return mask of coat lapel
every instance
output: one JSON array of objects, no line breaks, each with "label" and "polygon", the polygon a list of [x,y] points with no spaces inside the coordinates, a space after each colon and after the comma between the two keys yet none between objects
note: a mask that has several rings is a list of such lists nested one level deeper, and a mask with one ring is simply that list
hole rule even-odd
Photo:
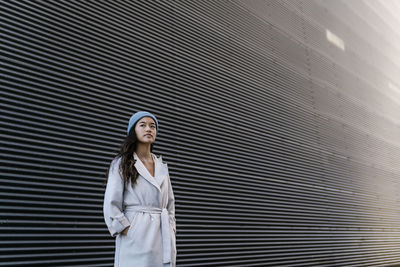
[{"label": "coat lapel", "polygon": [[162,162],[162,157],[161,154],[159,158],[153,157],[155,162],[155,177],[160,188],[163,182],[167,176],[168,175],[168,171],[167,164]]},{"label": "coat lapel", "polygon": [[[134,151],[134,158],[136,161],[135,166],[139,174],[150,183],[156,187],[159,191],[161,191],[160,187],[158,183],[155,178],[151,176],[151,175],[140,159]],[[155,160],[155,175],[157,178],[157,165],[158,165]]]}]

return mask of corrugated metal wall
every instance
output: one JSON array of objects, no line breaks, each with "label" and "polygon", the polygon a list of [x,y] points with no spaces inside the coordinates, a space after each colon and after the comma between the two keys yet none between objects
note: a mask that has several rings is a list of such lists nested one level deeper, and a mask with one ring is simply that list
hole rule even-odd
[{"label": "corrugated metal wall", "polygon": [[392,1],[300,1],[243,0],[239,1],[0,1],[1,103],[0,266],[112,266],[115,243],[107,232],[102,215],[104,173],[125,133],[129,116],[138,109],[150,110],[159,117],[160,129],[155,152],[164,156],[169,165],[176,198],[178,266],[382,266],[400,263],[400,61],[400,39]]}]

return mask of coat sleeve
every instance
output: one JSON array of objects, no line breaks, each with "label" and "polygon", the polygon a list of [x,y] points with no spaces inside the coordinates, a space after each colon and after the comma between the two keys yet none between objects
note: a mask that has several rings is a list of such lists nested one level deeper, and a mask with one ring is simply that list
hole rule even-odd
[{"label": "coat sleeve", "polygon": [[176,235],[176,228],[175,209],[175,201],[174,194],[172,188],[172,186],[169,175],[168,173],[168,184],[169,182],[168,189],[168,198],[167,209],[169,214],[170,222],[173,227],[173,229]]},{"label": "coat sleeve", "polygon": [[125,216],[122,210],[123,200],[123,195],[124,187],[123,180],[119,172],[119,165],[122,158],[118,158],[113,160],[110,165],[109,174],[104,197],[103,212],[105,221],[109,231],[112,236],[115,236],[121,232],[127,227],[130,226],[130,222]]}]

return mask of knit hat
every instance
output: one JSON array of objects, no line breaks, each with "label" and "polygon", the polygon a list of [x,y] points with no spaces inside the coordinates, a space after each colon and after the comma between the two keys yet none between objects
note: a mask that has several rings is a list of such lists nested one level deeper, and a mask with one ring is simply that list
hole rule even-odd
[{"label": "knit hat", "polygon": [[130,118],[127,130],[127,134],[128,136],[131,129],[141,118],[146,117],[151,117],[154,121],[155,122],[157,131],[158,131],[158,122],[155,116],[152,114],[146,111],[139,111],[137,112],[130,117],[132,118]]}]

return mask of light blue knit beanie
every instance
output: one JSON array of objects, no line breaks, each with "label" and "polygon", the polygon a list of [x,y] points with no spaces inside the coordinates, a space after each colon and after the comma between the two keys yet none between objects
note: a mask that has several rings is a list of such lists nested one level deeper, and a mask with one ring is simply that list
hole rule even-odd
[{"label": "light blue knit beanie", "polygon": [[158,122],[155,116],[152,114],[146,111],[139,111],[137,112],[130,117],[132,118],[130,118],[127,130],[127,134],[128,136],[131,129],[141,118],[146,117],[151,117],[154,121],[156,125],[156,129],[158,133]]}]

